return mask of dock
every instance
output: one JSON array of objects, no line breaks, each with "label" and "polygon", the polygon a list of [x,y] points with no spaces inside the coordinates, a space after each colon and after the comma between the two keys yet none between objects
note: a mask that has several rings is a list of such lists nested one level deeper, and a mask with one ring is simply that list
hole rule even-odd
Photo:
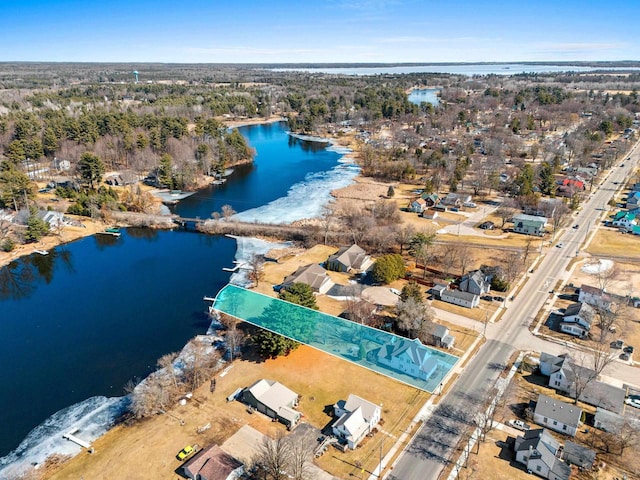
[{"label": "dock", "polygon": [[44,256],[49,254],[49,252],[45,250],[34,250],[34,252]]},{"label": "dock", "polygon": [[79,429],[75,429],[65,434],[63,434],[63,438],[73,442],[79,445],[84,448],[89,449],[91,448],[91,444],[73,435],[79,431]]},{"label": "dock", "polygon": [[234,267],[223,267],[222,270],[228,272],[232,272],[232,273],[236,272],[240,269],[251,269],[251,268],[246,262],[238,261],[233,261],[234,265]]}]

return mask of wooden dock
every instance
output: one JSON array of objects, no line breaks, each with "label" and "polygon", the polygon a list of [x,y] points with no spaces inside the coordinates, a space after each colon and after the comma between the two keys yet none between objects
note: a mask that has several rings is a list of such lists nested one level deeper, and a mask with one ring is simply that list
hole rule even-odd
[{"label": "wooden dock", "polygon": [[91,444],[79,438],[74,435],[80,429],[75,429],[65,434],[63,434],[63,438],[73,442],[79,445],[84,448],[89,449],[91,448]]}]

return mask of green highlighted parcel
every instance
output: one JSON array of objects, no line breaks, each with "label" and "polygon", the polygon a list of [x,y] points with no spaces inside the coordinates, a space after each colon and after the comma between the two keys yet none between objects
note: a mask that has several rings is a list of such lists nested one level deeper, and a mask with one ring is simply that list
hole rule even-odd
[{"label": "green highlighted parcel", "polygon": [[428,392],[434,392],[457,361],[457,357],[423,345],[417,340],[410,340],[399,336],[258,293],[232,285],[227,285],[217,294],[213,307],[218,311],[312,347]]}]

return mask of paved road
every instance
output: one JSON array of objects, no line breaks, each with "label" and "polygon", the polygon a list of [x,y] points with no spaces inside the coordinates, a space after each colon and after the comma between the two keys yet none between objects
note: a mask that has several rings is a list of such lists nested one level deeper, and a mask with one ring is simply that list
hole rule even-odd
[{"label": "paved road", "polygon": [[625,161],[625,167],[615,166],[611,174],[591,196],[574,219],[574,223],[581,226],[577,229],[569,228],[557,241],[563,243],[563,248],[549,247],[544,259],[513,302],[510,302],[508,310],[478,354],[440,403],[436,410],[422,426],[387,478],[394,480],[435,480],[449,460],[462,432],[473,423],[473,416],[490,392],[500,373],[506,365],[516,346],[529,345],[531,338],[528,326],[547,300],[550,289],[555,288],[556,282],[565,275],[567,266],[598,220],[604,208],[617,187],[612,182],[624,182],[638,160],[638,143],[632,152],[632,161]]}]

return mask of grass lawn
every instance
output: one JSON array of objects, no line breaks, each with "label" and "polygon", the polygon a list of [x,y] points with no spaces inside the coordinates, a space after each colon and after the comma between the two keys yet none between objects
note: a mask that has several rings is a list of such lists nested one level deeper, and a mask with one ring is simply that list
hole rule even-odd
[{"label": "grass lawn", "polygon": [[[224,377],[217,376],[216,393],[210,394],[208,384],[196,391],[193,400],[183,406],[176,406],[167,413],[130,426],[119,426],[106,434],[94,443],[95,453],[91,455],[82,453],[48,474],[47,479],[77,479],[81,477],[95,479],[114,479],[118,478],[139,479],[157,478],[174,479],[182,478],[173,472],[181,465],[174,455],[186,445],[196,443],[203,446],[213,443],[219,444],[231,436],[243,425],[247,424],[268,435],[278,430],[285,431],[284,426],[273,422],[261,414],[247,414],[245,406],[238,402],[226,403],[226,397],[239,387],[245,387],[262,378],[277,380],[302,396],[299,408],[303,413],[305,421],[319,428],[325,427],[331,420],[326,408],[353,393],[383,406],[383,430],[393,437],[398,437],[428,398],[429,394],[303,345],[289,356],[262,362],[245,360],[236,362]],[[376,466],[380,448],[379,441],[386,435],[380,432],[355,451],[343,454],[331,448],[318,462],[321,467],[341,478],[347,478],[357,461],[371,472]],[[197,434],[195,429],[210,422],[212,427],[203,434]],[[384,443],[386,452],[393,442],[388,439]]]},{"label": "grass lawn", "polygon": [[630,257],[640,259],[640,236],[629,234],[623,234],[619,231],[607,228],[599,228],[591,243],[586,251],[593,255]]}]

